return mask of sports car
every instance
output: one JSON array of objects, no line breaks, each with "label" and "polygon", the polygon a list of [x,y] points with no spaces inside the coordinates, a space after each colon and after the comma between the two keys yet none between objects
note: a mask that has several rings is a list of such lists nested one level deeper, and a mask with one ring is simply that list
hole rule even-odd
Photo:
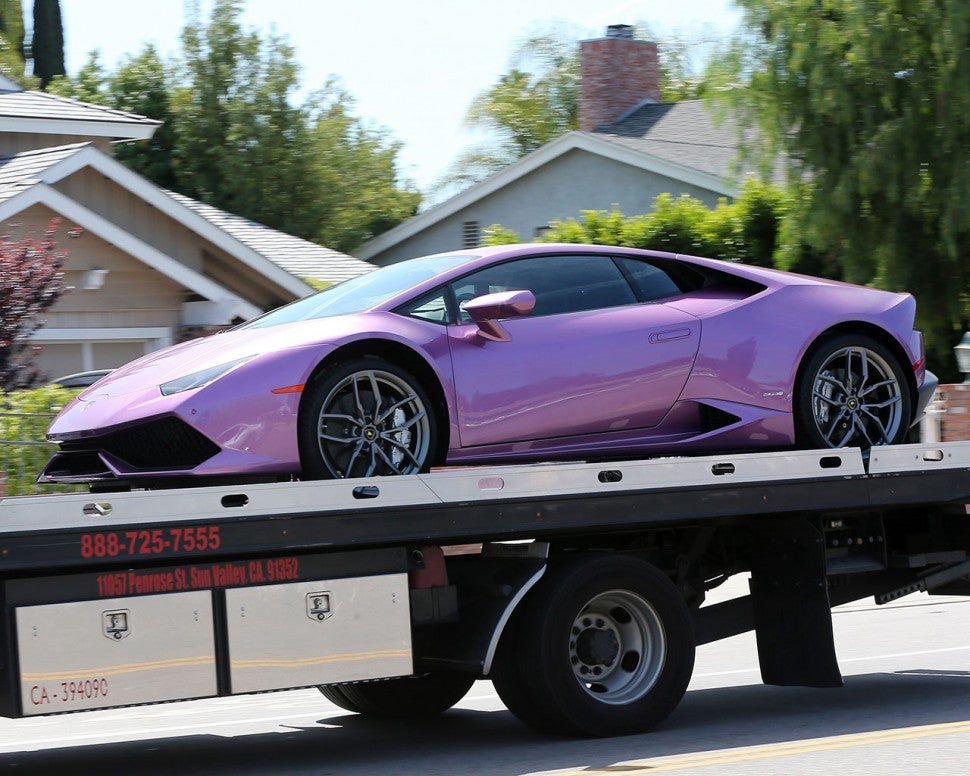
[{"label": "sports car", "polygon": [[114,371],[78,395],[52,422],[47,437],[61,447],[39,476],[41,482],[84,482],[139,487],[285,479],[342,478],[418,473],[442,465],[609,458],[800,447],[868,447],[901,442],[929,400],[937,379],[926,371],[922,336],[914,327],[915,302],[912,296],[718,260],[607,246],[529,244],[434,255],[389,265],[265,314],[233,329],[155,352]]}]

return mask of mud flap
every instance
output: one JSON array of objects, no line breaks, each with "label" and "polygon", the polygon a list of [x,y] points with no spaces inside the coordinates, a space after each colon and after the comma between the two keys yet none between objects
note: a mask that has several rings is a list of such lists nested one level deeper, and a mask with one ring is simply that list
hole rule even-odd
[{"label": "mud flap", "polygon": [[843,683],[835,652],[831,612],[825,572],[825,548],[821,529],[809,516],[771,517],[753,521],[752,573],[750,585],[761,674],[764,684],[817,687],[840,687]]}]

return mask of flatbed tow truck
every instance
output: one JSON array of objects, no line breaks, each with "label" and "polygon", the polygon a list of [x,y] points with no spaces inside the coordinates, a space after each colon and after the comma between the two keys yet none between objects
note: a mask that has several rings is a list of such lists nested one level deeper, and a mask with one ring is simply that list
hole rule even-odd
[{"label": "flatbed tow truck", "polygon": [[[833,641],[831,607],[870,596],[882,604],[914,591],[970,595],[970,442],[857,449],[771,452],[597,463],[566,463],[450,469],[403,477],[18,497],[0,500],[0,594],[2,598],[0,715],[20,717],[315,686],[342,708],[382,716],[432,715],[455,705],[477,678],[491,678],[502,700],[519,719],[541,730],[600,736],[646,731],[665,718],[681,700],[691,677],[696,646],[754,629],[764,683],[834,688],[842,683]],[[738,573],[750,573],[750,595],[704,607],[705,593]]]}]

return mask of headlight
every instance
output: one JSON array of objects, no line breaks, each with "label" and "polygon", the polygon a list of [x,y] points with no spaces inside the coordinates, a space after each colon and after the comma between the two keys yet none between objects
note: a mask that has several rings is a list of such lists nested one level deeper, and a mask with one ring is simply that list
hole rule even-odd
[{"label": "headlight", "polygon": [[159,386],[161,393],[166,396],[198,388],[206,385],[229,371],[235,367],[252,359],[252,355],[237,360],[202,370],[198,372],[169,381]]}]

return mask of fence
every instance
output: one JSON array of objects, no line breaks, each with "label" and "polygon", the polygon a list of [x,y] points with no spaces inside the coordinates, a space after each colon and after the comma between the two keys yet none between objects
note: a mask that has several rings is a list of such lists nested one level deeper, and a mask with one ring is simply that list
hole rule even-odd
[{"label": "fence", "polygon": [[45,431],[56,413],[0,412],[0,471],[6,475],[6,495],[40,494],[84,489],[79,487],[40,485],[35,482],[38,474],[56,450],[56,446],[45,441]]}]

